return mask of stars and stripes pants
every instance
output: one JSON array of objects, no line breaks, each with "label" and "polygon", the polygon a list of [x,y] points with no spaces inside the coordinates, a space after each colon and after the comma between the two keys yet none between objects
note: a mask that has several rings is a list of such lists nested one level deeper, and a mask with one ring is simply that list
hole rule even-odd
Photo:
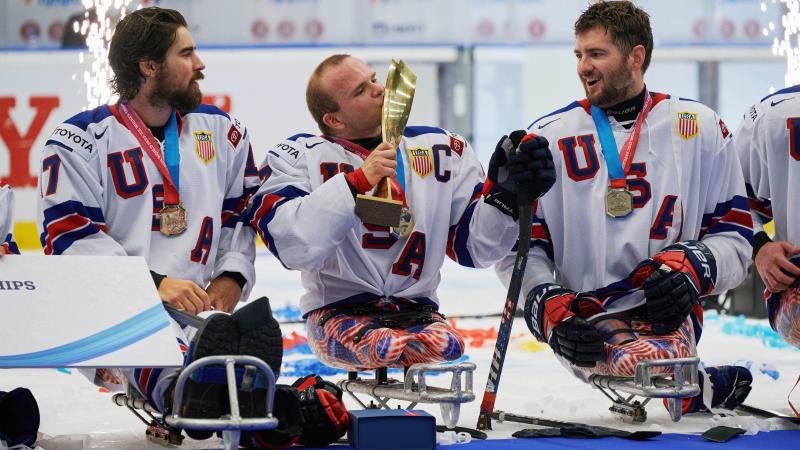
[{"label": "stars and stripes pants", "polygon": [[[605,346],[605,358],[597,363],[594,368],[587,368],[572,366],[564,360],[560,361],[566,365],[580,378],[587,382],[591,375],[601,375],[625,377],[634,377],[637,362],[644,360],[669,359],[692,357],[696,356],[696,340],[691,315],[677,330],[669,333],[655,334],[650,323],[633,320],[623,322],[632,329],[631,338],[625,342],[616,342],[616,337],[607,339]],[[673,368],[669,366],[651,368],[651,374],[657,374],[668,375],[672,374]],[[606,335],[609,330],[600,328],[601,335]]]},{"label": "stars and stripes pants", "polygon": [[768,316],[772,327],[786,342],[796,347],[800,348],[800,288],[796,287],[791,287],[785,291],[777,294],[765,291],[765,295],[767,303]]},{"label": "stars and stripes pants", "polygon": [[[377,309],[374,314],[353,313],[345,310],[339,311],[334,308],[321,308],[310,313],[307,319],[308,342],[312,351],[324,364],[350,371],[356,371],[387,367],[405,367],[418,363],[433,363],[455,360],[462,356],[464,349],[464,341],[457,331],[447,323],[439,313],[431,311],[429,323],[399,323],[387,326],[382,320]],[[396,306],[401,312],[405,306]]]}]

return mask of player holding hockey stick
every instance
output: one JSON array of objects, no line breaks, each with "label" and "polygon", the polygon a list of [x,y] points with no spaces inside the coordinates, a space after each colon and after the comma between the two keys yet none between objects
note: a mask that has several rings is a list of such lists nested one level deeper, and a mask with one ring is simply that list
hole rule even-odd
[{"label": "player holding hockey stick", "polygon": [[[588,96],[533,122],[528,131],[545,136],[552,145],[558,178],[554,188],[540,200],[533,225],[530,258],[524,283],[526,322],[537,340],[549,343],[555,353],[577,376],[587,381],[592,375],[631,376],[638,361],[694,356],[703,321],[698,297],[733,288],[744,278],[748,266],[752,229],[741,173],[730,143],[730,135],[719,117],[704,105],[647,90],[643,79],[654,47],[648,14],[628,1],[598,2],[587,9],[575,23],[577,73]],[[742,367],[710,368],[701,386],[713,389],[711,406],[736,407],[750,391],[751,375]],[[507,282],[513,260],[509,255],[497,268],[500,275]],[[702,395],[684,403],[683,413],[703,408]]]}]

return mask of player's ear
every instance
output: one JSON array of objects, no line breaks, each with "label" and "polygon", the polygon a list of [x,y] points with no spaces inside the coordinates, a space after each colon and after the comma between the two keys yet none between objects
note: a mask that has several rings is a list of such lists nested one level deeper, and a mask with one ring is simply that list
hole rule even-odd
[{"label": "player's ear", "polygon": [[631,70],[642,70],[644,63],[646,55],[646,48],[642,45],[637,45],[632,48],[629,56],[629,60],[631,65]]},{"label": "player's ear", "polygon": [[323,114],[322,119],[323,122],[329,130],[338,130],[344,127],[344,123],[339,119],[338,114],[329,112]]},{"label": "player's ear", "polygon": [[139,70],[143,77],[148,78],[154,76],[158,70],[159,66],[154,60],[150,59],[144,59],[139,61]]}]

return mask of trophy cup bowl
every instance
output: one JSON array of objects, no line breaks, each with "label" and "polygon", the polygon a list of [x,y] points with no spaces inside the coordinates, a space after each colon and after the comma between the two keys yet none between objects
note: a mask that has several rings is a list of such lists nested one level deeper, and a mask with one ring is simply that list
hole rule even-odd
[{"label": "trophy cup bowl", "polygon": [[[396,149],[402,136],[409,117],[416,86],[416,76],[404,62],[392,60],[389,69],[385,86],[381,126],[383,140]],[[363,222],[373,225],[396,228],[400,226],[403,207],[403,202],[392,199],[390,178],[386,177],[378,183],[386,183],[387,198],[360,194],[356,198],[355,212]]]}]

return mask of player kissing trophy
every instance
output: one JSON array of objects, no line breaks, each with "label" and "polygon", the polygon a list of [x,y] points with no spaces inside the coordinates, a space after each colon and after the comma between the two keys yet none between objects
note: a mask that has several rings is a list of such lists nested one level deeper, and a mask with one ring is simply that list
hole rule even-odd
[{"label": "player kissing trophy", "polygon": [[[374,195],[357,194],[355,209],[357,215],[366,223],[373,225],[390,227],[401,236],[407,237],[413,228],[413,216],[409,207],[401,201],[392,198],[392,189],[398,189],[401,193],[404,189],[405,181],[401,154],[398,150],[398,174],[394,179],[387,177],[379,183]],[[384,91],[381,125],[383,140],[396,149],[404,132],[410,113],[416,86],[416,76],[403,60],[397,61],[393,59],[390,64]],[[386,193],[385,197],[380,194],[384,189]]]}]

